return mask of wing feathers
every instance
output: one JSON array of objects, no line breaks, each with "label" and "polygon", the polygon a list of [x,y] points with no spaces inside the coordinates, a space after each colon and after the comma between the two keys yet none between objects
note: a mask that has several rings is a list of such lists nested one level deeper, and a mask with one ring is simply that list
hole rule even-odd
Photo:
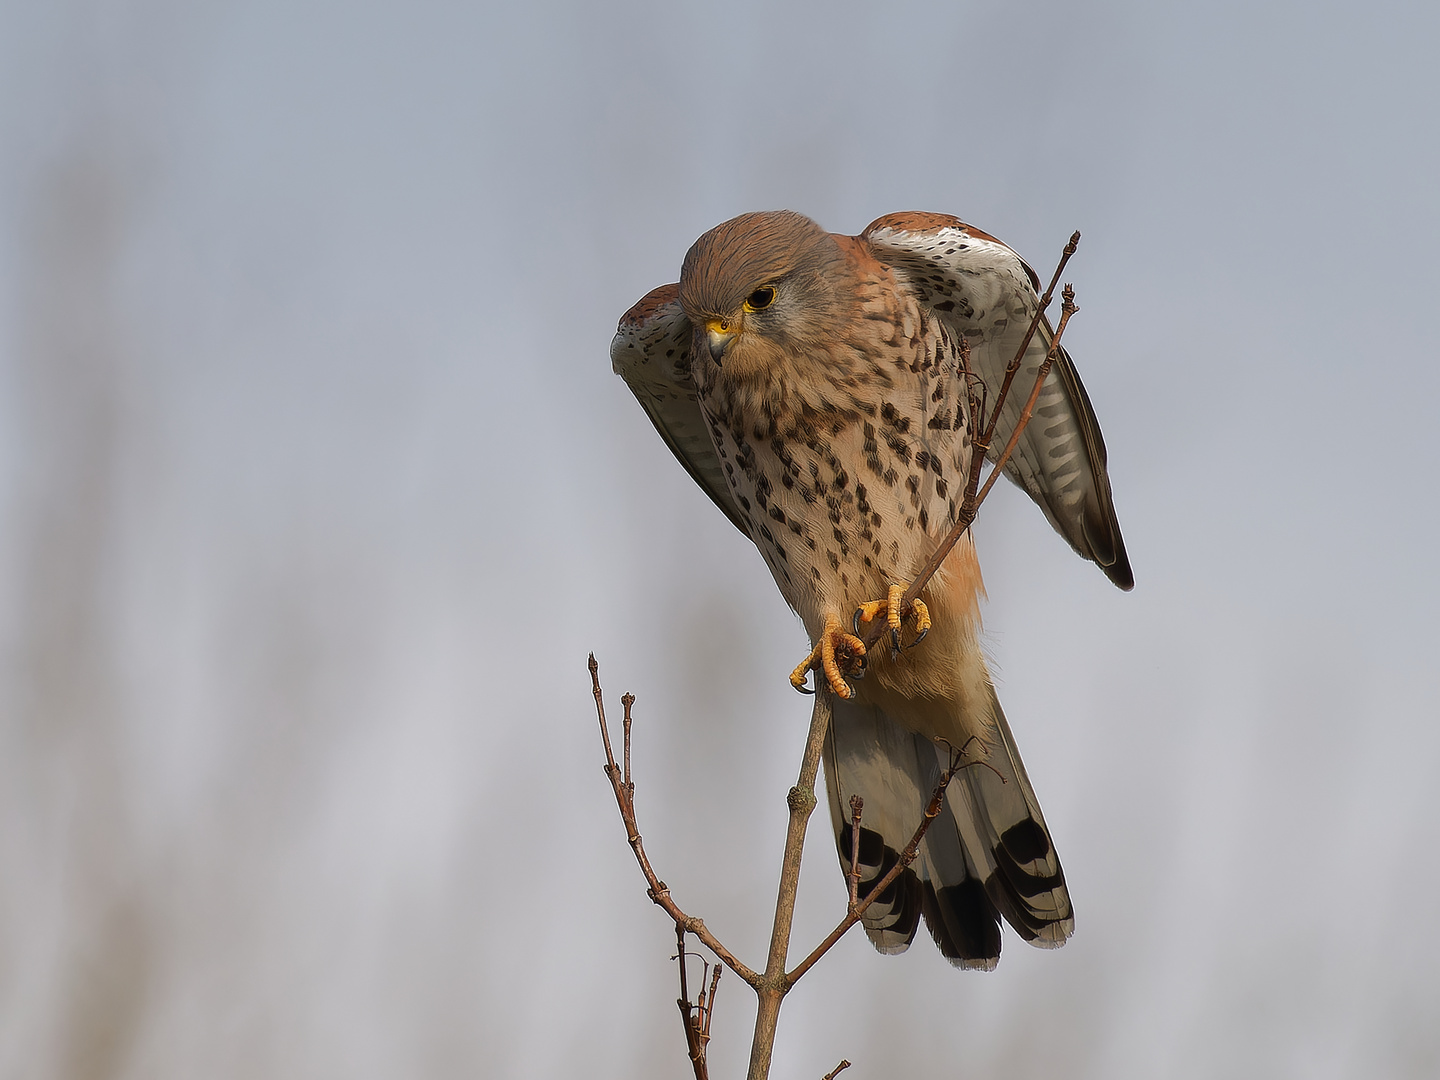
[{"label": "wing feathers", "polygon": [[688,363],[693,330],[678,301],[678,285],[672,284],[654,289],[623,315],[611,346],[612,367],[624,379],[671,452],[703,490],[741,532],[750,535],[742,508],[736,503],[715,451]]},{"label": "wing feathers", "polygon": [[[1003,243],[949,215],[909,213],[888,215],[871,224],[862,235],[876,255],[904,278],[922,303],[955,334],[970,341],[972,365],[992,396],[997,393],[1038,303],[1038,281],[1030,267]],[[1090,402],[1072,360],[1063,348],[1043,385],[1033,417],[1006,468],[1006,475],[1029,494],[1078,554],[1097,563],[1110,580],[1123,589],[1133,588],[1133,577],[1113,506],[1104,443]],[[1043,318],[1011,386],[988,457],[996,461],[1014,428],[1054,335],[1048,321]]]}]

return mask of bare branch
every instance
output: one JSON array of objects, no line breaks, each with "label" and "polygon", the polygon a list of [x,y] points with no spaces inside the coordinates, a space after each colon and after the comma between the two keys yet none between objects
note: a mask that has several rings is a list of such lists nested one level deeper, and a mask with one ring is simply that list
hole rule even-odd
[{"label": "bare branch", "polygon": [[850,803],[852,813],[851,824],[851,848],[850,869],[847,875],[849,891],[849,906],[852,910],[858,903],[858,889],[860,873],[859,864],[859,850],[860,828],[864,799],[856,794],[851,796]]},{"label": "bare branch", "polygon": [[830,1072],[825,1075],[821,1080],[833,1080],[843,1070],[851,1066],[851,1064],[848,1060],[842,1059],[838,1065]]},{"label": "bare branch", "polygon": [[[651,900],[665,911],[679,927],[695,936],[749,985],[758,989],[761,982],[760,976],[740,961],[710,933],[701,919],[687,915],[672,898],[669,888],[656,874],[646,855],[636,820],[633,799],[633,785],[626,780],[614,758],[604,711],[602,692],[598,676],[598,664],[592,653],[588,659],[600,728],[606,756],[605,774],[611,783],[632,850],[649,886],[647,893]],[[625,707],[625,720],[627,733],[631,722],[630,709],[635,699],[628,694],[621,700]]]},{"label": "bare branch", "polygon": [[[983,430],[980,425],[984,412],[985,387],[970,370],[968,342],[962,338],[960,345],[961,374],[966,383],[971,417],[971,430],[976,433],[965,492],[955,524],[908,586],[901,601],[902,614],[909,612],[919,595],[972,524],[984,499],[1005,467],[1032,415],[1035,402],[1059,352],[1060,340],[1069,316],[1079,309],[1073,305],[1073,289],[1067,284],[1062,315],[1046,358],[1039,367],[1034,385],[1005,449],[987,478],[982,490],[979,486],[980,473],[1015,374],[1019,369],[1034,333],[1052,298],[1055,285],[1078,244],[1080,234],[1076,231],[1064,249],[1049,286],[1038,305],[1016,356],[1007,366],[1006,374]],[[866,649],[873,647],[887,629],[878,619],[861,638]],[[981,388],[977,393],[973,386],[978,382]]]},{"label": "bare branch", "polygon": [[1079,310],[1074,301],[1074,291],[1071,285],[1067,284],[1062,295],[1062,315],[1055,332],[1051,346],[1038,370],[1034,385],[1009,440],[982,488],[972,501],[975,513],[1000,475],[1018,443],[1020,437],[1031,418],[1045,379],[1059,354],[1062,336],[1070,317]]},{"label": "bare branch", "polygon": [[961,752],[951,750],[950,766],[943,772],[933,792],[920,824],[894,866],[869,889],[864,900],[852,905],[836,928],[786,977],[787,987],[792,986],[861,919],[876,898],[882,894],[917,857],[919,846],[930,826],[941,812],[945,791],[961,767],[965,767]]},{"label": "bare branch", "polygon": [[[983,431],[974,429],[981,451],[982,459],[991,444],[1001,410],[1015,375],[1018,371],[1040,322],[1053,299],[1053,291],[1068,261],[1077,249],[1081,234],[1076,230],[1066,245],[1048,286],[1038,304],[1015,356],[1007,366],[1006,374],[998,395],[995,408]],[[978,474],[978,470],[972,465],[972,471]]]},{"label": "bare branch", "polygon": [[806,826],[816,804],[814,789],[825,739],[831,720],[830,694],[823,680],[817,680],[810,728],[797,784],[789,791],[788,802],[790,811],[774,925],[764,977],[756,987],[759,1000],[747,1080],[764,1080],[768,1076],[781,1002],[792,984],[784,972],[793,918]]}]

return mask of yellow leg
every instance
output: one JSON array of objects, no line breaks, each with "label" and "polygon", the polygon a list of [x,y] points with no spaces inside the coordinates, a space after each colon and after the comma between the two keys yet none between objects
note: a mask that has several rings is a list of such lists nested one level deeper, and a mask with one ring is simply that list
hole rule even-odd
[{"label": "yellow leg", "polygon": [[[860,634],[860,623],[872,621],[882,610],[886,613],[887,627],[890,633],[892,658],[898,656],[901,647],[902,611],[902,601],[906,586],[898,584],[890,584],[887,599],[865,602],[856,611],[852,622],[856,634]],[[912,645],[918,645],[932,626],[927,606],[917,598],[910,607],[915,618],[917,635]]]},{"label": "yellow leg", "polygon": [[807,674],[814,669],[823,672],[830,690],[839,697],[849,700],[855,692],[845,680],[844,673],[863,678],[865,663],[865,647],[858,637],[841,630],[839,617],[828,615],[819,641],[804,661],[795,668],[790,677],[791,685],[800,692],[811,693],[806,687]]}]

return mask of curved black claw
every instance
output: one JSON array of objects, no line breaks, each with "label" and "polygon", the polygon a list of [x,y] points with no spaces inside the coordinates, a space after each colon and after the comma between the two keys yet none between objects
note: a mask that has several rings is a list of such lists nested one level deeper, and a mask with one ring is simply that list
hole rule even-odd
[{"label": "curved black claw", "polygon": [[802,684],[794,687],[795,690],[805,695],[814,695],[816,691],[805,684]]},{"label": "curved black claw", "polygon": [[862,637],[861,624],[863,612],[863,608],[857,608],[852,618],[852,628],[853,632],[856,637]]},{"label": "curved black claw", "polygon": [[859,680],[863,680],[867,674],[868,666],[868,653],[860,656],[857,669],[850,673],[852,678]]},{"label": "curved black claw", "polygon": [[898,659],[900,655],[901,645],[901,632],[897,629],[890,630],[891,640],[891,657],[892,661]]},{"label": "curved black claw", "polygon": [[910,647],[913,648],[919,645],[929,633],[929,627],[921,631],[920,631]]}]

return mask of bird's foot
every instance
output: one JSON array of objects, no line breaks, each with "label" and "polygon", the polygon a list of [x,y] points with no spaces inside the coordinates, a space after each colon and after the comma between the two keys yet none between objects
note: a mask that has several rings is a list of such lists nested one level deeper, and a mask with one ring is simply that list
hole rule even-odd
[{"label": "bird's foot", "polygon": [[855,678],[863,678],[866,670],[866,649],[859,637],[842,630],[838,616],[827,615],[823,632],[811,653],[795,669],[790,676],[791,686],[803,693],[814,693],[806,685],[807,674],[813,670],[823,674],[832,693],[841,698],[848,699],[854,696],[855,691],[843,677],[847,674]]},{"label": "bird's foot", "polygon": [[[907,587],[899,584],[890,584],[887,599],[867,602],[857,609],[853,618],[854,635],[861,635],[861,624],[872,620],[882,611],[886,613],[886,620],[890,635],[892,659],[898,657],[901,647],[902,613],[902,600]],[[917,634],[910,647],[920,644],[932,626],[927,606],[918,598],[912,602],[909,613],[914,617]]]}]

